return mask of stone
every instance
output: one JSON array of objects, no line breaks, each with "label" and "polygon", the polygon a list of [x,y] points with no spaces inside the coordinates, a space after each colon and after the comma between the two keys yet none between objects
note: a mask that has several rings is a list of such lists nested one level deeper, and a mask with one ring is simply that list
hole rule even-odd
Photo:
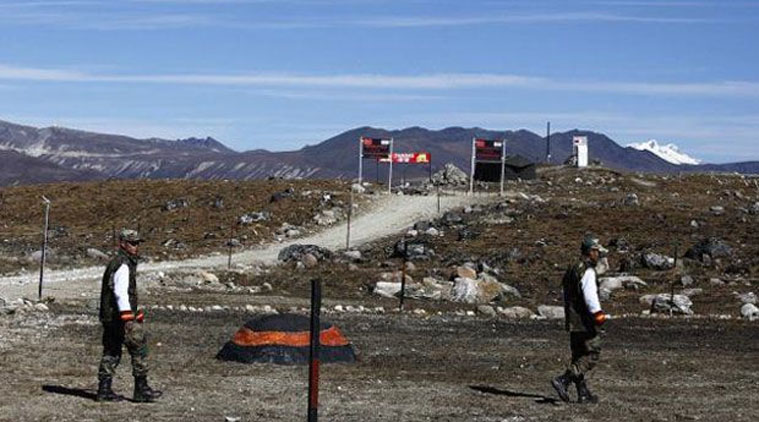
[{"label": "stone", "polygon": [[434,250],[426,244],[424,240],[407,241],[403,239],[395,244],[393,257],[405,257],[409,260],[428,260],[435,255]]},{"label": "stone", "polygon": [[451,224],[455,224],[460,223],[464,220],[463,219],[459,214],[452,211],[447,211],[443,216],[442,220],[446,223]]},{"label": "stone", "polygon": [[603,257],[598,260],[598,261],[595,267],[597,275],[602,275],[606,273],[610,270],[610,267],[609,262],[607,257]]},{"label": "stone", "polygon": [[419,221],[414,224],[413,229],[419,231],[419,232],[423,232],[427,230],[432,227],[429,221]]},{"label": "stone", "polygon": [[477,302],[479,293],[478,283],[475,279],[457,277],[454,281],[454,284],[452,294],[452,301],[457,302],[469,303],[472,304]]},{"label": "stone", "polygon": [[45,312],[49,311],[49,307],[46,304],[42,303],[37,303],[32,307],[37,311]]},{"label": "stone", "polygon": [[637,290],[644,287],[647,287],[647,283],[636,276],[626,275],[619,275],[621,276],[609,277],[604,277],[599,279],[599,290],[605,290],[612,291],[622,289],[628,289]]},{"label": "stone", "polygon": [[86,253],[88,257],[102,261],[105,261],[109,259],[109,256],[101,251],[97,249],[93,248],[87,248]]},{"label": "stone", "polygon": [[401,289],[401,282],[393,282],[381,281],[376,283],[373,292],[377,295],[389,298],[393,298],[400,293]]},{"label": "stone", "polygon": [[497,314],[495,310],[492,306],[486,305],[481,305],[477,307],[477,312],[483,316],[491,318],[496,317]]},{"label": "stone", "polygon": [[641,255],[641,263],[647,268],[657,270],[668,270],[674,268],[675,263],[673,258],[663,255],[649,252]]},{"label": "stone", "polygon": [[473,280],[477,278],[477,272],[473,269],[468,267],[462,266],[460,266],[456,268],[456,273],[457,277],[473,279]]},{"label": "stone", "polygon": [[694,280],[692,276],[688,275],[683,275],[680,280],[681,285],[684,286],[689,286],[693,284],[694,284]]},{"label": "stone", "polygon": [[699,243],[690,248],[686,252],[685,257],[703,262],[706,261],[705,256],[707,256],[711,259],[720,258],[730,258],[733,254],[732,249],[728,244],[717,238],[712,237],[702,239]]},{"label": "stone", "polygon": [[243,215],[238,218],[238,224],[244,225],[248,225],[257,222],[265,221],[269,220],[269,213],[264,211],[265,212],[251,212]]},{"label": "stone", "polygon": [[757,303],[757,297],[755,293],[751,292],[746,292],[748,293],[741,293],[743,294],[736,293],[736,295],[741,302],[741,303],[746,304],[751,304],[756,305]]},{"label": "stone", "polygon": [[307,268],[312,268],[318,265],[318,260],[314,255],[310,253],[307,253],[302,256],[301,261],[306,267]]},{"label": "stone", "polygon": [[710,211],[713,215],[718,216],[720,216],[724,214],[725,212],[725,208],[722,206],[712,206],[711,208],[710,206]]},{"label": "stone", "polygon": [[440,233],[439,230],[433,227],[431,227],[424,231],[424,232],[426,235],[431,236],[439,236]]},{"label": "stone", "polygon": [[441,170],[432,175],[431,180],[434,185],[459,186],[468,184],[469,179],[467,174],[451,163],[446,163]]},{"label": "stone", "polygon": [[328,249],[315,245],[294,244],[280,250],[278,256],[278,260],[286,262],[293,261],[301,261],[305,254],[310,254],[320,261],[327,259],[331,259],[333,257],[333,253]]},{"label": "stone", "polygon": [[205,283],[210,284],[217,284],[220,282],[219,281],[218,277],[214,274],[208,272],[202,271],[201,270],[200,275],[200,276]]},{"label": "stone", "polygon": [[361,260],[362,256],[361,252],[357,250],[347,250],[343,252],[343,256],[351,260],[356,261]]},{"label": "stone", "polygon": [[755,202],[749,209],[749,214],[754,215],[759,215],[759,202]]},{"label": "stone", "polygon": [[351,187],[352,192],[356,193],[361,194],[365,193],[366,189],[366,188],[357,183],[353,183]]},{"label": "stone", "polygon": [[413,229],[406,231],[406,236],[409,237],[417,237],[418,235],[418,231]]},{"label": "stone", "polygon": [[530,318],[536,315],[529,309],[524,307],[516,306],[508,307],[503,309],[500,313],[505,317],[512,319],[521,319]]},{"label": "stone", "polygon": [[694,313],[690,308],[692,307],[692,303],[688,296],[680,294],[671,295],[666,293],[661,294],[645,295],[640,298],[641,303],[648,304],[651,308],[652,312],[666,313],[670,312],[673,313],[690,315]]},{"label": "stone", "polygon": [[691,220],[690,225],[692,228],[696,228],[696,229],[700,227],[700,224],[695,220]]},{"label": "stone", "polygon": [[725,284],[726,283],[722,280],[718,278],[710,278],[710,282],[709,280],[710,285],[715,286],[721,286]]},{"label": "stone", "polygon": [[565,310],[563,306],[540,305],[537,309],[538,315],[544,318],[549,319],[565,319]]},{"label": "stone", "polygon": [[688,289],[684,289],[679,293],[681,294],[689,297],[699,295],[703,293],[703,289],[699,288],[690,288]]},{"label": "stone", "polygon": [[633,193],[629,193],[626,197],[623,202],[624,205],[629,206],[639,206],[640,202],[637,194]]},{"label": "stone", "polygon": [[759,308],[753,304],[747,303],[742,306],[740,311],[742,317],[750,321],[754,321],[755,319],[759,319]]},{"label": "stone", "polygon": [[409,261],[408,261],[405,263],[406,271],[411,272],[416,270],[416,266],[413,262]]},{"label": "stone", "polygon": [[285,232],[286,237],[290,238],[295,237],[297,237],[301,235],[301,231],[296,229],[290,229]]}]

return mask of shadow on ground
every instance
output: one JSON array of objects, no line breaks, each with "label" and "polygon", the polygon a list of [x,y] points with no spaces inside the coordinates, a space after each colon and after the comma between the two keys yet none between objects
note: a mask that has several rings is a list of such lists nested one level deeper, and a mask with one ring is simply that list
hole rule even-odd
[{"label": "shadow on ground", "polygon": [[500,395],[512,397],[534,398],[536,403],[545,404],[551,404],[556,405],[560,404],[560,401],[554,398],[538,394],[507,390],[489,386],[481,386],[471,385],[469,388],[476,391],[487,394]]}]

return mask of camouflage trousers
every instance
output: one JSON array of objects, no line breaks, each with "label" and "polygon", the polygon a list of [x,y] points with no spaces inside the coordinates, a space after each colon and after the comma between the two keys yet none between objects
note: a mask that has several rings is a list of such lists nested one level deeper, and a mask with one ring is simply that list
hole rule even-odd
[{"label": "camouflage trousers", "polygon": [[576,379],[590,371],[596,366],[600,358],[601,346],[601,338],[597,333],[577,332],[570,332],[570,345],[572,356],[572,360],[568,370]]},{"label": "camouflage trousers", "polygon": [[147,358],[148,354],[148,350],[147,335],[144,329],[143,324],[135,322],[131,324],[131,329],[125,329],[125,324],[119,321],[117,322],[103,324],[103,352],[98,372],[98,378],[102,380],[113,377],[121,359],[123,347],[125,345],[131,357],[132,367],[132,373],[134,377],[138,377],[147,376],[148,370]]}]

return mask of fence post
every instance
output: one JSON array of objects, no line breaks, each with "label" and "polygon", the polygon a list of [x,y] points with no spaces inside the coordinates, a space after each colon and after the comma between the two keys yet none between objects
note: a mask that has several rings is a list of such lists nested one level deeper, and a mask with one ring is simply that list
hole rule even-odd
[{"label": "fence post", "polygon": [[318,418],[318,398],[319,384],[318,386],[320,359],[319,361],[320,338],[320,320],[321,298],[321,279],[311,279],[311,308],[310,331],[309,370],[309,387],[308,410],[308,422],[317,422]]},{"label": "fence post", "polygon": [[51,201],[43,195],[42,198],[44,202],[45,206],[44,228],[43,241],[41,253],[40,272],[39,284],[38,293],[38,299],[42,299],[42,291],[46,253],[48,237],[49,216],[49,212],[50,206]]}]

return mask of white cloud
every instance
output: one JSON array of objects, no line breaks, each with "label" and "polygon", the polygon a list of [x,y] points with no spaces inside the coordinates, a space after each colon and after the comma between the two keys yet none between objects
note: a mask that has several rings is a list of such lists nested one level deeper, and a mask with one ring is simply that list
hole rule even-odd
[{"label": "white cloud", "polygon": [[503,74],[476,74],[462,73],[415,75],[359,74],[325,75],[302,75],[281,73],[219,74],[163,74],[141,75],[90,73],[76,70],[18,67],[0,64],[0,80],[15,80],[90,83],[120,83],[250,86],[267,87],[303,87],[371,89],[434,90],[514,88],[550,91],[564,91],[638,95],[691,96],[718,97],[759,97],[759,82],[745,81],[724,81],[689,83],[623,82],[593,81],[566,81],[534,76]]}]

